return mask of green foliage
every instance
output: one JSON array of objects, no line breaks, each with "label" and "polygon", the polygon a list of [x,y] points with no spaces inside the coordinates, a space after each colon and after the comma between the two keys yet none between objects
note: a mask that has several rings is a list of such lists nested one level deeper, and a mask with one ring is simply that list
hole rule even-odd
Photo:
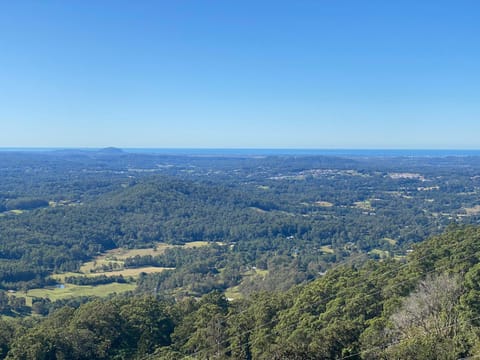
[{"label": "green foliage", "polygon": [[15,199],[12,199],[7,201],[5,205],[6,210],[31,210],[43,207],[47,207],[49,206],[49,202],[43,199],[27,198],[19,198]]},{"label": "green foliage", "polygon": [[[452,358],[479,355],[480,297],[480,228],[452,224],[445,233],[422,243],[426,236],[439,233],[451,221],[478,223],[479,158],[447,159],[355,159],[320,157],[219,158],[150,156],[108,151],[99,153],[9,154],[0,158],[0,167],[5,170],[0,188],[0,288],[21,290],[55,284],[48,275],[78,269],[82,263],[109,249],[150,247],[157,243],[182,244],[199,240],[211,244],[200,248],[172,248],[152,256],[137,256],[125,260],[125,267],[160,266],[175,269],[139,276],[136,294],[151,295],[129,298],[113,297],[106,300],[78,299],[55,302],[33,298],[31,312],[48,317],[25,320],[0,321],[0,355],[9,359],[275,359],[329,359]],[[29,313],[23,298],[0,291],[0,312],[16,317]],[[70,282],[93,283],[118,281],[122,278],[106,277],[75,277]],[[221,293],[234,285],[246,297],[229,303]],[[160,298],[176,298],[175,303],[167,303]]]},{"label": "green foliage", "polygon": [[[247,299],[229,302],[221,292],[215,291],[196,300],[191,298],[171,303],[150,297],[116,298],[92,301],[75,308],[65,307],[39,322],[20,331],[6,324],[0,327],[0,340],[8,359],[62,359],[176,359],[180,358],[217,359],[405,359],[455,359],[478,354],[480,310],[478,306],[479,262],[469,265],[478,253],[477,237],[480,233],[480,227],[452,227],[450,231],[420,244],[406,262],[391,260],[369,261],[362,264],[339,266],[318,279],[284,292],[255,292]],[[453,251],[459,251],[452,261],[445,261],[445,255],[451,260]],[[19,332],[20,336],[10,337],[13,332]],[[456,272],[460,267],[464,272]]]},{"label": "green foliage", "polygon": [[[19,153],[2,154],[0,165],[4,171],[0,188],[0,211],[23,208],[21,215],[2,211],[0,218],[0,286],[7,290],[48,286],[48,274],[77,270],[83,261],[90,260],[100,252],[121,246],[129,248],[147,246],[157,242],[180,244],[199,240],[226,243],[228,252],[203,254],[198,250],[193,251],[206,263],[196,265],[209,270],[196,277],[179,260],[183,256],[129,259],[129,266],[150,263],[174,264],[178,272],[164,288],[189,294],[200,295],[212,290],[238,285],[242,276],[251,266],[271,270],[265,278],[241,284],[244,294],[260,290],[284,289],[316,277],[336,262],[373,250],[387,257],[402,253],[414,243],[439,230],[453,219],[475,223],[479,217],[475,209],[480,165],[477,158],[448,159],[444,158],[394,159],[369,158],[355,159],[325,157],[207,158],[198,157],[130,154],[121,152],[65,152],[39,154]],[[223,268],[228,268],[237,275],[222,279]],[[187,283],[195,289],[180,290],[176,283]]]},{"label": "green foliage", "polygon": [[13,340],[7,359],[125,359],[138,358],[151,353],[158,346],[165,346],[170,344],[170,335],[173,329],[173,324],[164,304],[152,298],[136,298],[105,301],[96,300],[80,306],[77,310],[66,307],[59,310],[42,322],[30,329],[23,335]]}]

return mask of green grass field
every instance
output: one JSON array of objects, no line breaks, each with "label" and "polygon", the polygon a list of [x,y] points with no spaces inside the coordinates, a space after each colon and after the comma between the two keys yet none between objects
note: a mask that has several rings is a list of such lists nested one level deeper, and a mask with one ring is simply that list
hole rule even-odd
[{"label": "green grass field", "polygon": [[[78,272],[69,272],[51,275],[51,277],[63,285],[63,288],[57,287],[53,287],[33,289],[29,290],[26,294],[22,292],[15,293],[14,296],[26,298],[26,305],[31,306],[33,297],[43,298],[47,298],[53,301],[61,299],[71,298],[85,296],[93,296],[104,297],[114,293],[120,293],[134,290],[136,286],[134,283],[114,283],[92,286],[82,286],[65,283],[65,277],[80,276],[94,277],[102,275],[109,276],[116,276],[121,275],[126,278],[138,278],[141,273],[150,273],[161,272],[165,270],[171,270],[171,268],[156,267],[150,266],[138,268],[132,268],[124,269],[124,260],[129,257],[150,255],[154,256],[162,254],[166,249],[179,246],[162,243],[157,243],[154,247],[142,249],[128,249],[120,248],[111,250],[98,256],[93,260],[83,264]],[[188,248],[207,246],[212,243],[204,241],[195,241],[181,246]],[[112,269],[106,272],[102,266],[110,267]],[[217,244],[224,245],[222,242]]]},{"label": "green grass field", "polygon": [[[118,274],[118,271],[123,271],[123,263],[126,258],[138,256],[145,256],[149,255],[154,256],[160,255],[165,252],[166,249],[171,248],[178,247],[178,245],[173,245],[162,243],[156,243],[154,248],[134,249],[129,249],[119,248],[108,251],[103,254],[98,256],[93,260],[83,264],[80,269],[80,273],[85,274],[94,273],[99,274],[104,273],[103,266],[111,266],[114,272]],[[180,246],[186,248],[202,247],[210,245],[212,243],[205,241],[193,241]],[[225,244],[217,242],[220,246]],[[110,270],[107,274],[113,274]]]},{"label": "green grass field", "polygon": [[[83,296],[107,296],[113,293],[119,293],[134,290],[136,285],[132,283],[121,284],[115,283],[93,286],[82,286],[65,283],[65,277],[80,276],[94,277],[102,275],[109,276],[116,276],[121,275],[126,278],[138,278],[141,273],[150,273],[161,272],[165,270],[171,270],[171,268],[156,267],[150,266],[138,268],[132,268],[124,269],[124,260],[129,257],[150,255],[154,256],[162,254],[166,249],[179,246],[162,243],[157,243],[154,247],[142,249],[128,249],[120,248],[111,250],[98,256],[93,260],[85,263],[80,267],[79,272],[69,272],[51,275],[51,277],[62,284],[64,288],[56,287],[42,288],[29,290],[26,295],[19,292],[14,295],[26,297],[26,304],[31,307],[32,297],[47,298],[53,301],[60,299],[71,298]],[[207,246],[212,243],[204,241],[195,241],[181,246],[188,248]],[[107,272],[102,268],[106,266],[112,269]]]},{"label": "green grass field", "polygon": [[391,238],[386,238],[386,237],[382,240],[384,240],[390,244],[391,245],[396,245],[397,241]]},{"label": "green grass field", "polygon": [[323,245],[325,246],[321,246],[320,249],[323,253],[327,253],[332,254],[334,253],[334,251],[331,246],[332,245]]},{"label": "green grass field", "polygon": [[390,257],[390,255],[388,251],[386,251],[378,249],[372,249],[372,250],[368,252],[371,254],[375,254],[379,256],[381,257],[379,258],[386,258]]},{"label": "green grass field", "polygon": [[[268,270],[264,270],[256,268],[252,268],[242,274],[242,282],[248,279],[256,279],[263,278],[263,279],[268,276],[269,272]],[[224,293],[227,299],[236,300],[243,298],[244,298],[244,296],[240,290],[242,284],[240,284],[226,289]]]},{"label": "green grass field", "polygon": [[[183,245],[184,248],[188,248],[201,247],[210,245],[212,243],[205,241],[192,241],[194,242],[190,242]],[[216,243],[216,244],[221,245],[223,245],[223,243],[217,242]]]},{"label": "green grass field", "polygon": [[60,282],[64,282],[66,277],[78,276],[95,277],[102,275],[109,276],[116,276],[121,275],[126,278],[129,277],[137,278],[141,273],[152,273],[161,272],[165,270],[172,270],[173,268],[156,267],[150,266],[151,267],[130,268],[121,270],[104,272],[89,273],[75,272],[68,272],[59,274],[55,274],[50,277]]},{"label": "green grass field", "polygon": [[123,263],[126,258],[138,256],[145,256],[149,255],[154,256],[160,255],[167,249],[175,246],[162,243],[156,243],[154,248],[134,249],[129,249],[119,248],[108,251],[103,254],[98,256],[93,260],[83,264],[80,269],[80,273],[87,274],[94,272],[98,274],[103,273],[102,266],[111,266],[115,271],[119,271],[123,270]]},{"label": "green grass field", "polygon": [[39,298],[46,298],[52,301],[62,299],[86,296],[93,296],[104,297],[114,293],[120,293],[134,290],[137,285],[126,283],[127,284],[113,283],[109,284],[93,286],[80,286],[66,283],[64,288],[54,288],[32,289],[27,292],[27,294],[20,292],[15,293],[15,297],[25,297],[27,306],[31,306],[32,302],[32,298],[36,297]]},{"label": "green grass field", "polygon": [[243,296],[239,289],[240,288],[237,284],[237,286],[231,287],[225,290],[225,297],[228,299],[237,300],[243,298]]}]

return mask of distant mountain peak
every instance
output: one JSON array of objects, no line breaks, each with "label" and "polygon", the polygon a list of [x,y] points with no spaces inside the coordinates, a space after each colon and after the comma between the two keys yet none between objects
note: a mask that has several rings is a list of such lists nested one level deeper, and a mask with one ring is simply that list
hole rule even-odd
[{"label": "distant mountain peak", "polygon": [[122,154],[125,152],[122,149],[114,147],[108,147],[101,149],[97,152],[104,154]]}]

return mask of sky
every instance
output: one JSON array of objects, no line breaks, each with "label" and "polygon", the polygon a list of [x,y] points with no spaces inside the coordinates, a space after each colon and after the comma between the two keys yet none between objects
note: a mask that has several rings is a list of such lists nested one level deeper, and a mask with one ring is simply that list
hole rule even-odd
[{"label": "sky", "polygon": [[436,149],[480,149],[480,2],[462,0],[382,1],[360,0],[238,0],[183,0],[129,1],[115,0],[27,1],[0,1],[0,147],[100,147],[199,148]]}]

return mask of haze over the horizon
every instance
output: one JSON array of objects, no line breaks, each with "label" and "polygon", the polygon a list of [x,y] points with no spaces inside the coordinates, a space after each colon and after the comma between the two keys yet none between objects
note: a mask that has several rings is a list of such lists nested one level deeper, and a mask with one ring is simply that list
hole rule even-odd
[{"label": "haze over the horizon", "polygon": [[310,1],[241,1],[237,2],[193,1],[88,1],[33,1],[2,2],[0,11],[0,147],[73,147],[230,148],[446,148],[480,149],[480,21],[480,1]]}]

